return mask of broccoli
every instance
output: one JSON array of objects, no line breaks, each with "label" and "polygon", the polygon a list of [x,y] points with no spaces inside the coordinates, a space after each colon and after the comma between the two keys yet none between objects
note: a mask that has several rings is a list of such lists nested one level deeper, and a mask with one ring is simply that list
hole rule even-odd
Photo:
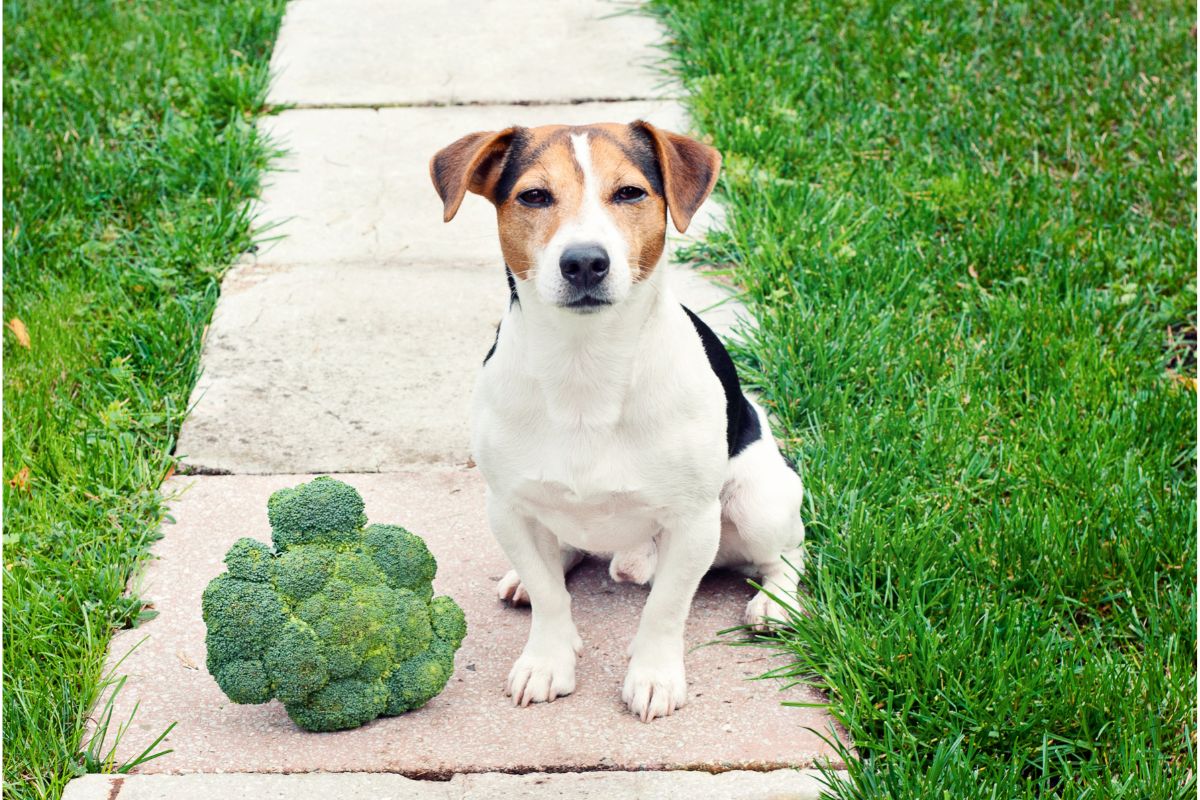
[{"label": "broccoli", "polygon": [[443,689],[453,671],[454,654],[466,634],[465,617],[451,597],[433,597],[432,584],[437,564],[422,539],[399,526],[366,523],[363,500],[354,488],[326,476],[273,494],[267,504],[274,548],[246,537],[237,541],[224,557],[228,571],[211,580],[202,597],[202,614],[207,627],[207,667],[225,694],[235,703],[262,703],[277,697],[294,723],[312,732],[354,728],[381,716],[397,715],[424,705]]}]

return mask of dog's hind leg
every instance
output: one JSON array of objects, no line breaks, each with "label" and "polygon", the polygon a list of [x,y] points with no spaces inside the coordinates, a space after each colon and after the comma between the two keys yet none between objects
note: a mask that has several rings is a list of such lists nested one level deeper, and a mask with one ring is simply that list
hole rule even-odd
[{"label": "dog's hind leg", "polygon": [[786,605],[795,601],[799,578],[804,566],[804,527],[800,515],[802,488],[795,474],[782,465],[780,470],[755,475],[753,482],[743,481],[730,488],[723,511],[728,524],[723,525],[721,551],[716,562],[720,566],[736,566],[756,577],[761,588],[749,602],[744,613],[744,622],[758,630],[767,629],[771,620],[787,622]]},{"label": "dog's hind leg", "polygon": [[[497,583],[497,594],[500,600],[508,602],[515,606],[520,605],[528,605],[530,601],[528,592],[515,569],[510,569]],[[566,575],[583,560],[583,552],[567,545],[560,543],[560,552],[563,574]]]},{"label": "dog's hind leg", "polygon": [[774,622],[787,622],[788,616],[786,604],[791,605],[797,596],[799,575],[803,570],[804,548],[800,546],[782,554],[778,559],[766,564],[754,564],[754,569],[762,575],[759,584],[762,588],[755,595],[747,605],[744,616],[745,623],[757,630],[766,630]]},{"label": "dog's hind leg", "polygon": [[652,582],[657,566],[658,555],[657,538],[650,540],[640,547],[614,553],[609,568],[610,577],[616,582],[620,583],[625,582],[639,584],[646,584]]},{"label": "dog's hind leg", "polygon": [[[722,511],[724,520],[721,547],[716,562],[718,566],[738,566],[759,578],[762,589],[749,601],[743,621],[757,629],[765,629],[771,620],[787,622],[786,606],[795,601],[799,578],[804,566],[804,527],[801,517],[803,486],[799,475],[787,465],[772,440],[763,439],[749,446],[731,461],[731,478],[722,491]],[[763,425],[766,430],[766,420],[763,414]]]}]

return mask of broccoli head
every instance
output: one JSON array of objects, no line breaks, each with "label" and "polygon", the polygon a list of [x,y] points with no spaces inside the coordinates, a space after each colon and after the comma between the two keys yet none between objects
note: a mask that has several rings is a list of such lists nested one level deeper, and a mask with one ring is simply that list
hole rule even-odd
[{"label": "broccoli head", "polygon": [[225,557],[227,571],[212,580],[203,594],[202,614],[207,627],[207,667],[225,694],[235,703],[260,703],[279,698],[293,722],[310,731],[326,731],[356,727],[380,716],[397,715],[422,706],[443,689],[453,670],[454,655],[467,632],[463,612],[450,597],[433,597],[432,584],[437,564],[422,539],[401,527],[378,524],[367,526],[362,498],[354,488],[325,476],[273,494],[267,504],[274,548],[246,537],[234,543]]}]

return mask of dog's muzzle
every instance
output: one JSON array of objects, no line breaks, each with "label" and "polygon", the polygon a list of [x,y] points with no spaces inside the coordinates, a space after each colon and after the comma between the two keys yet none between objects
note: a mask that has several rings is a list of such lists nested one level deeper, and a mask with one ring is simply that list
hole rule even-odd
[{"label": "dog's muzzle", "polygon": [[603,290],[603,283],[609,272],[610,259],[606,251],[600,244],[589,243],[567,247],[560,257],[560,272],[572,292],[563,306],[577,310],[591,310],[611,304]]}]

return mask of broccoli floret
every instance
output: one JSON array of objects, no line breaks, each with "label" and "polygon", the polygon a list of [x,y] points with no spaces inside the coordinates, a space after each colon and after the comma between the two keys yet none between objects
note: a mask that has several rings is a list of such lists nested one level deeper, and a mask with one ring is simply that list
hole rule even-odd
[{"label": "broccoli floret", "polygon": [[424,705],[441,691],[453,671],[453,648],[440,641],[428,650],[396,667],[388,677],[389,701],[386,714],[397,715]]},{"label": "broccoli floret", "polygon": [[296,600],[302,600],[315,594],[325,586],[333,571],[333,563],[338,553],[327,546],[317,545],[296,545],[273,559],[271,579],[281,593]]},{"label": "broccoli floret", "polygon": [[213,674],[219,685],[234,703],[252,704],[267,702],[272,696],[271,682],[267,675],[265,666],[262,661],[256,659],[232,661],[221,665]]},{"label": "broccoli floret", "polygon": [[270,579],[272,550],[264,544],[255,540],[247,538],[242,538],[235,543],[227,553],[224,560],[230,575],[236,578],[254,582],[266,582]]},{"label": "broccoli floret", "polygon": [[320,640],[310,626],[297,619],[290,619],[263,657],[264,667],[274,678],[274,693],[283,703],[303,703],[306,698],[326,685],[329,680],[330,673]]},{"label": "broccoli floret", "polygon": [[365,529],[365,540],[367,548],[380,568],[394,586],[419,592],[431,591],[431,583],[436,573],[436,562],[422,539],[401,527],[392,525],[374,524]]},{"label": "broccoli floret", "polygon": [[271,585],[242,580],[226,573],[212,580],[202,596],[202,610],[211,640],[209,648],[210,672],[212,658],[222,663],[235,660],[255,659],[261,656],[288,618],[282,599]]},{"label": "broccoli floret", "polygon": [[268,500],[268,515],[272,530],[272,538],[276,548],[281,551],[295,544],[319,542],[333,543],[354,541],[359,538],[361,529],[366,523],[363,499],[353,487],[328,477],[319,477],[309,483],[275,492]]},{"label": "broccoli floret", "polygon": [[286,703],[285,708],[292,720],[305,729],[312,731],[330,731],[358,727],[384,714],[387,708],[389,694],[387,686],[381,682],[349,678],[330,683],[301,703]]},{"label": "broccoli floret", "polygon": [[449,643],[453,650],[457,649],[465,637],[467,629],[465,615],[459,606],[450,597],[442,596],[433,599],[430,605],[431,619],[435,635],[444,642]]},{"label": "broccoli floret", "polygon": [[382,715],[395,715],[422,706],[443,689],[453,671],[454,654],[466,633],[465,615],[450,597],[433,597],[432,584],[437,564],[421,538],[396,525],[366,525],[362,499],[352,487],[327,477],[273,494],[268,504],[274,548],[247,538],[236,542],[226,556],[228,572],[212,579],[204,594],[201,608],[207,626],[208,668],[226,695],[235,703],[260,703],[279,698],[294,722],[307,730],[324,731],[356,727]]}]

